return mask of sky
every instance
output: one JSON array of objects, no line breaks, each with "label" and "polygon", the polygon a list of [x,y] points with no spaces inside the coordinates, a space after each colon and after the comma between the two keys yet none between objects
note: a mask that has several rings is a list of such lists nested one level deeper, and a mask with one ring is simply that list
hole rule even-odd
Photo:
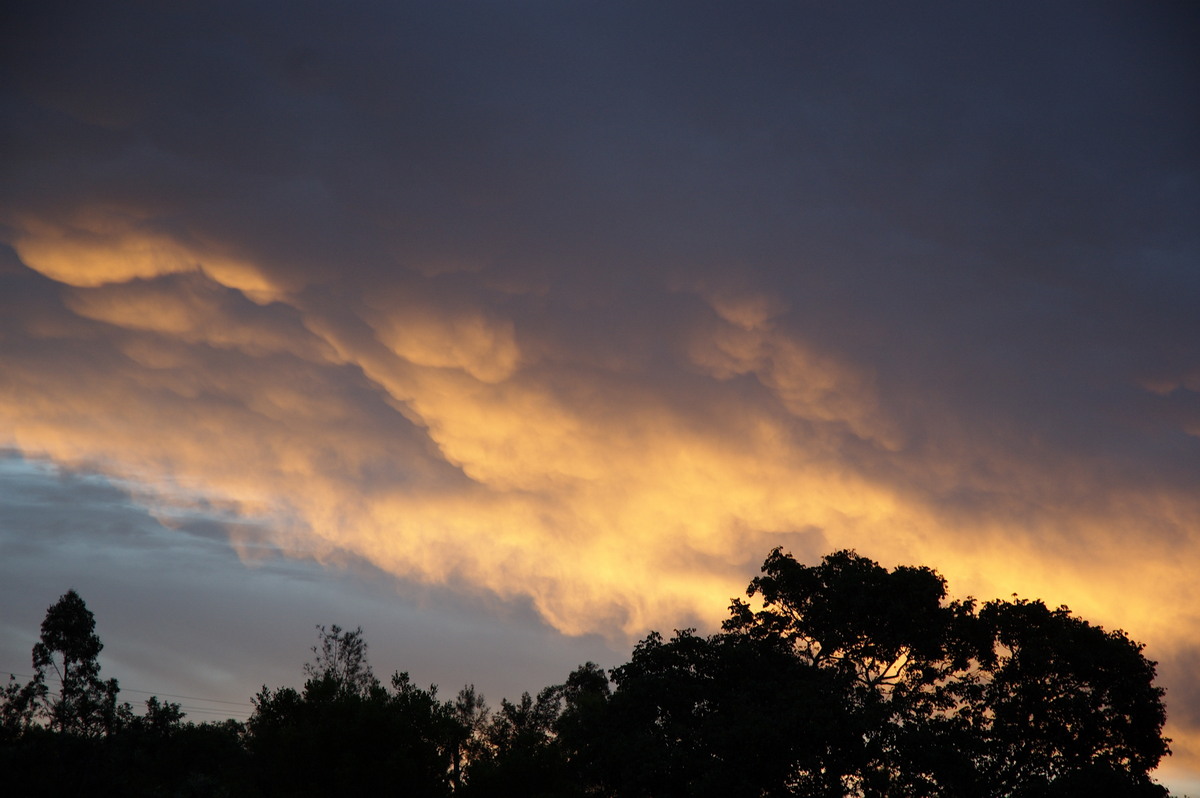
[{"label": "sky", "polygon": [[44,609],[74,586],[97,615],[104,670],[128,689],[187,696],[193,719],[246,712],[261,685],[297,684],[318,624],[362,625],[376,671],[405,670],[448,693],[474,682],[493,702],[556,682],[584,660],[615,667],[648,629],[715,628],[775,545],[808,562],[845,547],[882,563],[934,566],[955,596],[1040,598],[1145,643],[1166,688],[1173,751],[1161,778],[1200,791],[1200,109],[1200,12],[1190,3],[287,2],[62,3],[6,2],[0,29],[0,671],[24,672]]}]

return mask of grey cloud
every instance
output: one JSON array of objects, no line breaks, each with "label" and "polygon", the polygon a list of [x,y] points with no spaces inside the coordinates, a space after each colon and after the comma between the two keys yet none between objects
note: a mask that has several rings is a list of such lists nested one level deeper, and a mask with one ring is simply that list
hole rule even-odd
[{"label": "grey cloud", "polygon": [[[88,11],[43,4],[14,7],[7,45],[10,205],[52,216],[95,200],[128,208],[139,230],[225,242],[287,286],[362,295],[387,284],[406,296],[495,308],[516,320],[516,338],[548,353],[566,339],[610,363],[633,350],[643,372],[677,358],[668,338],[698,311],[665,290],[667,283],[738,280],[787,296],[791,312],[778,323],[808,342],[874,370],[889,413],[929,438],[949,423],[1029,429],[1070,449],[1125,458],[1132,473],[1152,458],[1184,476],[1200,456],[1179,431],[1179,409],[1136,387],[1143,379],[1179,379],[1197,362],[1193,219],[1200,200],[1191,145],[1197,131],[1193,12],[1177,6],[1050,8],[1037,4],[984,8],[937,4],[922,9],[765,7],[753,15],[715,5],[530,4],[514,10],[483,4],[357,4],[338,10],[259,3],[152,8],[132,3]],[[458,276],[420,278],[421,271],[459,271]],[[515,292],[510,301],[482,285]]]},{"label": "grey cloud", "polygon": [[[133,202],[165,201],[165,213],[150,223],[230,238],[289,280],[378,279],[392,269],[440,259],[531,278],[560,296],[608,285],[654,297],[663,273],[715,273],[740,268],[793,297],[794,324],[808,338],[896,371],[896,390],[908,379],[941,387],[956,404],[989,407],[1061,431],[1080,415],[1060,409],[1091,401],[1072,373],[1090,381],[1117,366],[1126,382],[1150,360],[1158,371],[1176,371],[1194,361],[1197,323],[1188,309],[1196,284],[1170,264],[1197,246],[1187,222],[1198,203],[1193,158],[1187,145],[1196,132],[1193,61],[1184,33],[1196,20],[1184,10],[931,7],[917,12],[861,6],[842,11],[770,8],[755,16],[710,6],[531,6],[511,13],[483,5],[462,7],[357,5],[336,14],[312,8],[280,18],[268,3],[221,10],[123,8],[91,18],[47,13],[14,50],[29,97],[89,121],[88,139],[113,140],[112,127],[141,131],[70,179],[104,195],[125,190]],[[128,105],[127,120],[92,119],[89,102],[109,113]],[[1147,401],[1130,397],[1129,415],[1144,415]]]},{"label": "grey cloud", "polygon": [[[155,431],[142,464],[189,450],[210,413],[208,454],[264,452],[282,490],[341,489],[335,515],[427,493],[458,509],[485,495],[520,525],[545,525],[545,540],[580,542],[591,528],[572,510],[591,465],[562,462],[578,446],[610,466],[625,443],[631,472],[646,458],[697,458],[697,485],[732,461],[769,470],[798,495],[821,476],[833,496],[868,496],[838,517],[802,503],[805,552],[845,542],[837,518],[868,544],[890,536],[874,507],[920,506],[906,522],[965,530],[943,546],[981,559],[967,532],[991,527],[1073,564],[1116,550],[1134,526],[1147,560],[1195,547],[1200,446],[1200,284],[1197,11],[1188,4],[890,4],[496,3],[107,3],[104,7],[10,2],[0,33],[0,236],[13,247],[0,253],[0,365],[23,431],[65,418],[58,445],[105,440],[85,398],[93,391],[115,398],[105,423]],[[680,562],[724,576],[751,556],[741,549],[787,530],[769,513],[750,524],[741,507],[718,514],[719,542],[681,535]],[[112,283],[59,285],[26,237],[115,244]],[[443,547],[442,506],[411,523]],[[125,268],[142,246],[165,248],[143,274]],[[489,483],[483,459],[530,472]],[[205,541],[227,521],[176,520]],[[415,508],[401,503],[375,523],[391,531]],[[597,506],[634,504],[623,482]],[[16,420],[0,442],[16,447]],[[254,542],[255,526],[230,535]]]}]

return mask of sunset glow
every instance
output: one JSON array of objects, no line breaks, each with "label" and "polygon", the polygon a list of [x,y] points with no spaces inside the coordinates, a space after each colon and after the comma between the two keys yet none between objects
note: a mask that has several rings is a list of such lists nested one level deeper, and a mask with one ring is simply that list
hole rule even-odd
[{"label": "sunset glow", "polygon": [[[361,561],[404,583],[473,597],[485,622],[505,623],[500,607],[525,603],[559,636],[597,635],[618,651],[650,629],[715,628],[774,545],[807,562],[848,547],[889,566],[909,562],[938,568],[955,596],[1042,598],[1146,643],[1167,692],[1170,779],[1200,779],[1200,266],[1197,227],[1195,14],[1182,26],[1162,8],[1050,9],[1048,40],[1015,12],[978,8],[922,12],[911,42],[889,37],[892,21],[814,9],[755,24],[704,11],[672,35],[670,21],[636,11],[494,8],[472,21],[356,7],[333,36],[314,13],[277,30],[264,8],[221,7],[229,26],[184,25],[192,13],[124,9],[107,22],[73,17],[61,28],[31,10],[4,34],[6,138],[0,236],[0,450],[6,458],[104,478],[184,540],[183,516],[211,518],[247,570],[278,556],[342,571]],[[37,541],[40,517],[30,514],[0,536],[0,552]]]}]

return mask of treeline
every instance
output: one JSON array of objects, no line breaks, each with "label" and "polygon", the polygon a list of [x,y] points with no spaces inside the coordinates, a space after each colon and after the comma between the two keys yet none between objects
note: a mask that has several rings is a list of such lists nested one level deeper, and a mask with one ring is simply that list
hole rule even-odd
[{"label": "treeline", "polygon": [[383,682],[369,668],[362,631],[320,627],[303,688],[262,689],[248,722],[189,723],[178,705],[151,698],[141,716],[117,701],[118,684],[100,679],[94,618],[72,590],[49,609],[33,653],[34,679],[24,684],[11,677],[0,702],[0,792],[6,795],[249,796],[363,795],[659,798],[673,796],[962,796],[967,797],[1166,796],[1148,775],[1165,754],[1163,691],[1154,685],[1155,666],[1123,632],[1110,632],[1038,601],[948,601],[944,579],[928,567],[885,568],[851,551],[836,552],[810,567],[775,549],[747,590],[750,601],[735,600],[721,632],[707,637],[685,629],[668,638],[654,632],[636,645],[629,662],[607,672],[590,662],[576,669],[561,683],[490,709],[472,687],[447,700],[399,672]]}]

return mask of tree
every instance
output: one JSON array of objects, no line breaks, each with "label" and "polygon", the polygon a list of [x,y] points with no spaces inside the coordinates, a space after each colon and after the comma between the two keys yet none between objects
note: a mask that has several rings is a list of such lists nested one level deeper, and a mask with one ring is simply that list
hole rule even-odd
[{"label": "tree", "polygon": [[489,710],[484,696],[475,689],[474,685],[463,686],[453,701],[446,702],[443,706],[443,744],[449,755],[449,777],[453,790],[458,791],[465,782],[464,772],[484,755],[488,747],[487,730],[489,719]]},{"label": "tree", "polygon": [[146,709],[142,716],[134,718],[131,725],[139,731],[155,737],[166,738],[173,735],[183,728],[183,719],[186,714],[182,710],[181,705],[175,702],[160,702],[156,695],[146,700]]},{"label": "tree", "polygon": [[328,630],[319,626],[320,643],[312,649],[317,658],[303,668],[308,678],[301,692],[287,686],[273,691],[266,687],[253,699],[255,710],[248,723],[245,741],[256,791],[265,795],[395,794],[398,790],[414,798],[434,798],[449,794],[449,767],[452,755],[447,745],[453,720],[446,705],[436,699],[436,687],[426,691],[413,684],[406,673],[394,674],[389,690],[374,677],[365,659],[366,645],[360,628],[348,633],[334,625]]},{"label": "tree", "polygon": [[490,711],[472,686],[446,702],[398,672],[385,687],[371,672],[361,629],[321,628],[302,690],[262,688],[249,724],[185,724],[180,706],[151,698],[141,718],[116,703],[117,682],[100,680],[94,617],[72,590],[48,610],[34,654],[35,678],[25,686],[12,679],[0,693],[0,768],[12,794],[243,794],[266,795],[401,794],[418,797],[649,798],[738,796],[1051,798],[1162,798],[1168,793],[1148,775],[1168,752],[1162,691],[1140,644],[1040,601],[951,601],[943,577],[927,567],[886,568],[852,551],[835,552],[808,566],[776,548],[717,635],[678,631],[669,639],[652,632],[636,645],[627,663],[609,671],[587,662],[563,682]]},{"label": "tree", "polygon": [[28,683],[18,682],[14,676],[10,674],[9,681],[0,693],[0,744],[17,740],[30,729],[38,712],[40,701],[44,700],[46,690],[44,680],[36,677]]},{"label": "tree", "polygon": [[535,700],[527,691],[517,703],[503,699],[499,710],[491,716],[483,730],[481,741],[467,767],[467,778],[462,786],[464,795],[494,798],[563,798],[576,794],[575,785],[564,768],[566,763],[556,737],[555,727],[563,706],[562,686],[556,685],[542,689]]},{"label": "tree", "polygon": [[748,597],[762,596],[763,609],[754,613],[747,602],[735,598],[725,630],[753,636],[777,638],[791,647],[798,658],[811,664],[843,671],[862,687],[888,695],[915,677],[927,682],[939,675],[931,671],[953,654],[953,664],[966,665],[957,644],[965,643],[963,621],[973,611],[973,602],[946,604],[946,581],[930,568],[900,566],[891,572],[852,551],[845,550],[826,556],[818,566],[804,566],[776,547],[762,565],[763,576],[754,578],[747,589]]},{"label": "tree", "polygon": [[833,796],[842,794],[840,776],[861,732],[852,709],[845,702],[847,682],[839,672],[812,667],[775,640],[730,634],[702,637],[685,629],[667,640],[654,632],[638,643],[629,662],[612,671],[617,687],[609,702],[601,760],[606,794],[625,796]]},{"label": "tree", "polygon": [[[95,632],[95,618],[81,598],[72,588],[49,608],[41,626],[41,640],[33,647],[32,658],[35,671],[34,683],[52,730],[91,737],[110,733],[131,716],[129,705],[118,705],[119,686],[115,679],[100,680],[98,657],[103,645]],[[50,696],[45,680],[51,672],[60,685],[56,695]]]},{"label": "tree", "polygon": [[1153,685],[1157,665],[1143,656],[1143,646],[1130,640],[1122,631],[1109,632],[1072,615],[1066,606],[1051,610],[1043,602],[1020,600],[988,602],[980,612],[980,619],[994,636],[996,647],[981,665],[982,689],[979,704],[987,710],[973,715],[975,733],[985,744],[981,765],[997,795],[1064,795],[1073,783],[1082,791],[1089,781],[1102,778],[1112,784],[1127,783],[1132,796],[1151,787],[1148,774],[1170,750],[1161,733],[1165,718],[1162,689]]},{"label": "tree", "polygon": [[775,548],[748,589],[748,597],[761,596],[762,608],[756,611],[745,601],[734,600],[726,631],[755,640],[778,640],[800,663],[842,676],[843,701],[860,731],[855,751],[828,765],[840,773],[845,794],[869,796],[942,795],[1017,796],[1064,794],[1070,784],[1092,783],[1101,774],[1129,788],[1118,794],[1160,795],[1148,774],[1169,750],[1161,734],[1165,719],[1161,689],[1154,686],[1155,667],[1122,632],[1107,632],[1071,615],[1065,606],[1051,612],[1040,601],[990,602],[977,612],[975,601],[946,601],[945,581],[932,569],[905,567],[888,570],[850,550],[827,555],[818,566],[805,566]]},{"label": "tree", "polygon": [[322,625],[317,626],[319,642],[311,648],[315,660],[304,664],[304,673],[310,680],[330,680],[346,691],[365,696],[378,683],[367,660],[367,646],[361,626],[352,631],[345,631],[335,624],[328,629]]},{"label": "tree", "polygon": [[852,551],[844,550],[826,556],[817,566],[805,566],[778,548],[771,552],[747,590],[748,598],[761,597],[762,607],[756,613],[746,601],[734,600],[726,631],[755,639],[777,640],[801,662],[821,671],[839,675],[843,702],[860,731],[853,751],[845,750],[833,766],[847,792],[868,795],[923,795],[938,787],[959,769],[958,745],[953,726],[942,724],[947,712],[963,701],[961,677],[969,671],[974,644],[984,645],[973,620],[973,602],[946,602],[945,579],[930,568],[902,566],[890,571]]},{"label": "tree", "polygon": [[[132,796],[224,796],[253,794],[250,789],[247,758],[242,743],[243,725],[233,720],[197,724],[183,721],[185,714],[178,704],[152,697],[146,701],[145,713],[135,717],[117,733],[101,741],[97,757],[100,773],[87,792],[93,794]],[[55,794],[56,790],[43,790],[41,794]]]},{"label": "tree", "polygon": [[564,683],[553,688],[555,696],[561,698],[561,708],[553,726],[555,747],[566,764],[566,782],[578,786],[574,792],[562,790],[561,795],[588,794],[604,794],[593,788],[604,782],[611,734],[610,717],[612,686],[609,674],[595,663],[589,661],[573,670]]},{"label": "tree", "polygon": [[117,794],[112,742],[132,720],[130,705],[117,703],[119,689],[116,679],[101,680],[98,656],[103,646],[95,632],[95,619],[80,596],[71,589],[48,609],[41,626],[40,638],[31,651],[35,677],[23,686],[12,677],[3,691],[0,713],[4,728],[0,748],[0,772],[5,773],[4,786],[7,794]]}]

